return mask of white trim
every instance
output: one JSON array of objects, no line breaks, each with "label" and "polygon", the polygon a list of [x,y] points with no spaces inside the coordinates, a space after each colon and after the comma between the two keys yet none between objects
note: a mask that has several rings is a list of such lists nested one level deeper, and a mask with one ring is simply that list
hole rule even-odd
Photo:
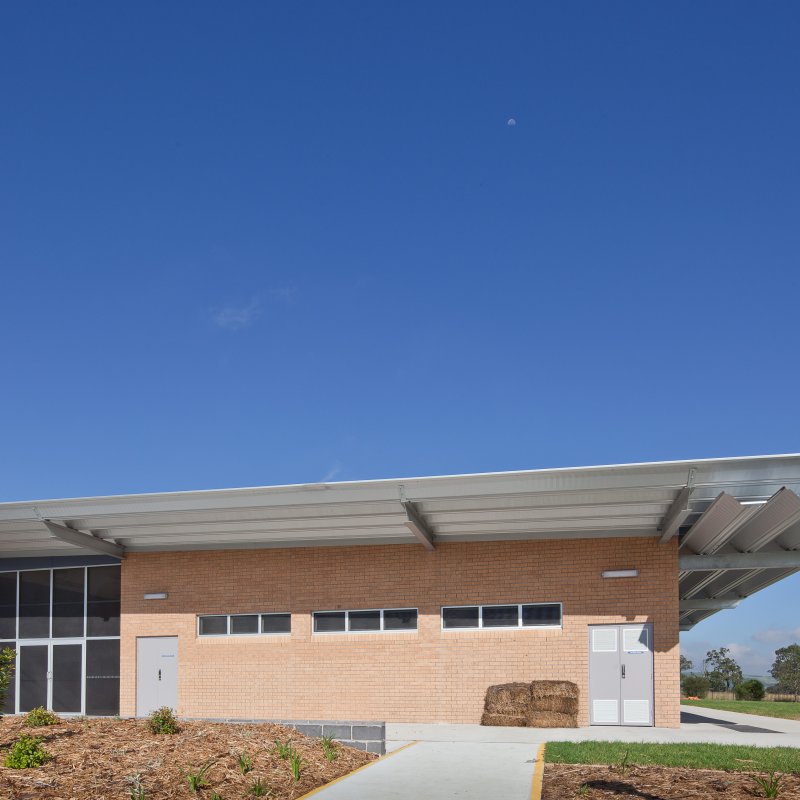
[{"label": "white trim", "polygon": [[[440,607],[440,630],[447,633],[466,631],[467,632],[505,630],[532,631],[537,630],[558,630],[563,629],[563,602],[546,602],[479,604],[448,605]],[[557,625],[522,625],[522,608],[526,606],[550,606],[559,605],[561,623]],[[457,608],[479,608],[479,619],[478,626],[452,627],[446,627],[444,623],[444,610]],[[483,608],[518,607],[517,625],[483,626]]]},{"label": "white trim", "polygon": [[[409,634],[418,633],[419,627],[419,607],[407,606],[394,606],[385,608],[372,608],[315,610],[311,612],[311,623],[312,636],[345,635],[380,634]],[[413,611],[416,615],[416,624],[414,628],[398,629],[386,629],[384,625],[384,615],[385,611]],[[354,613],[363,612],[379,612],[380,628],[371,630],[350,630],[350,612]],[[317,614],[335,614],[345,614],[345,629],[340,631],[315,631],[315,618]]]},{"label": "white trim", "polygon": [[[287,611],[282,611],[278,612],[274,611],[263,611],[259,612],[239,612],[226,614],[214,613],[202,613],[196,615],[196,638],[206,639],[231,637],[242,638],[285,636],[290,636],[292,631],[291,612]],[[257,616],[258,620],[258,631],[254,633],[232,633],[232,627],[231,618],[237,616]],[[289,631],[283,632],[262,632],[262,616],[289,616]],[[200,632],[200,619],[207,617],[222,617],[226,618],[226,632],[218,634],[205,634]]]}]

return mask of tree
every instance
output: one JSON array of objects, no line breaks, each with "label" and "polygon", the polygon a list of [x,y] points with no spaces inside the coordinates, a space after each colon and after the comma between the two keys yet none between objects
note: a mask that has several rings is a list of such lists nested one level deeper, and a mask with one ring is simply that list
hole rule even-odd
[{"label": "tree", "polygon": [[693,666],[693,662],[689,659],[683,655],[680,655],[680,673],[688,672]]},{"label": "tree", "polygon": [[765,687],[758,679],[750,679],[738,684],[735,688],[736,700],[755,701],[762,701],[765,695]]},{"label": "tree", "polygon": [[14,649],[10,648],[5,648],[0,653],[0,715],[4,706],[11,680],[14,672],[16,659],[16,653]]},{"label": "tree", "polygon": [[730,649],[722,647],[718,650],[708,651],[705,661],[706,669],[706,674],[709,679],[712,691],[730,691],[743,680],[743,674],[741,669],[734,659],[729,655]]},{"label": "tree", "polygon": [[707,695],[710,683],[707,677],[694,675],[687,675],[681,679],[681,686],[684,696],[689,697],[697,697],[703,700]]},{"label": "tree", "polygon": [[796,703],[800,694],[800,644],[795,643],[775,650],[775,661],[769,673],[782,685],[787,687],[794,697]]}]

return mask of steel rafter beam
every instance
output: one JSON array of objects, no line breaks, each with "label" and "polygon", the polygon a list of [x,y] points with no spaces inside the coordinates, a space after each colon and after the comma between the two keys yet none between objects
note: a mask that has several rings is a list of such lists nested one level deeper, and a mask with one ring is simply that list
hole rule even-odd
[{"label": "steel rafter beam", "polygon": [[125,549],[120,545],[100,538],[91,534],[74,529],[47,519],[41,520],[52,536],[62,541],[81,548],[95,552],[120,558],[124,557]]},{"label": "steel rafter beam", "polygon": [[426,549],[431,550],[435,550],[434,535],[425,521],[412,502],[407,500],[400,501],[406,513],[406,521],[403,523]]},{"label": "steel rafter beam", "polygon": [[684,572],[729,570],[778,569],[788,569],[795,568],[800,569],[800,551],[771,551],[769,552],[717,554],[713,555],[680,555],[679,560],[679,569]]},{"label": "steel rafter beam", "polygon": [[701,598],[682,600],[680,602],[680,612],[692,611],[730,609],[737,607],[743,598],[736,597],[734,598]]},{"label": "steel rafter beam", "polygon": [[693,468],[689,473],[687,484],[678,493],[667,512],[659,528],[661,535],[659,542],[663,544],[671,540],[678,532],[680,527],[691,512],[689,501],[694,490],[694,481],[695,471]]}]

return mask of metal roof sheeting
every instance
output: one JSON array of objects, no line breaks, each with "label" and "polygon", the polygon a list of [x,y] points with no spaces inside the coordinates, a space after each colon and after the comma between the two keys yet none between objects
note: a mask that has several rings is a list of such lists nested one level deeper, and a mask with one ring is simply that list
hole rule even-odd
[{"label": "metal roof sheeting", "polygon": [[[53,537],[42,520],[49,520],[121,545],[129,552],[209,549],[400,543],[419,544],[409,528],[403,500],[410,501],[437,542],[623,536],[658,536],[660,526],[681,492],[691,485],[687,514],[681,525],[683,553],[731,552],[740,546],[753,551],[774,546],[800,548],[800,524],[786,523],[795,510],[800,511],[800,454],[479,474],[19,502],[0,504],[0,557],[73,555],[80,549]],[[717,590],[740,597],[782,577],[786,570],[752,570],[734,585],[728,569],[710,579],[702,573],[681,574],[681,597],[714,597]],[[682,624],[690,626],[714,611],[693,611],[682,614]]]}]

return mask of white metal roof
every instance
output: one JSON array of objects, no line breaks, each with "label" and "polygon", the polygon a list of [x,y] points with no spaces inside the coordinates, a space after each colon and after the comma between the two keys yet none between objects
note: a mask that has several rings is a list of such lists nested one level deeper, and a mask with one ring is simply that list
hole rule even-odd
[{"label": "white metal roof", "polygon": [[[794,454],[443,476],[15,502],[0,504],[0,556],[75,555],[82,550],[53,536],[42,520],[48,520],[117,543],[130,552],[396,543],[415,543],[402,500],[411,501],[437,542],[623,536],[660,536],[665,521],[689,484],[692,490],[680,520],[680,531],[686,534],[723,492],[737,503],[738,511],[757,508],[785,486],[789,492],[800,492],[800,454]],[[681,577],[681,595],[709,597],[708,589],[723,586],[709,582],[697,590],[697,572]],[[739,592],[784,576],[763,569],[739,584]],[[714,611],[686,613],[682,622],[688,626]],[[736,541],[723,536],[714,552],[730,552]],[[684,535],[687,552],[706,552],[689,548],[694,535]],[[707,527],[716,515],[713,511],[703,524]],[[790,539],[800,550],[800,535]],[[764,540],[758,547],[774,546]]]}]

